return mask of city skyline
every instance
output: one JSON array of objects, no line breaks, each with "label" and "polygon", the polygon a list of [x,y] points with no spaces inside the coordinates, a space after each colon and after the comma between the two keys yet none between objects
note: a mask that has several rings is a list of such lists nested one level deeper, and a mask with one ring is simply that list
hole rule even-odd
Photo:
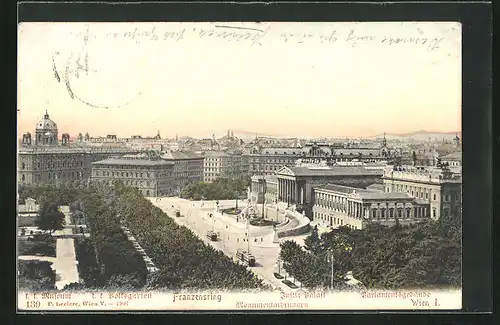
[{"label": "city skyline", "polygon": [[[294,138],[308,139],[309,138],[332,138],[366,139],[368,140],[387,136],[388,137],[396,137],[409,138],[417,136],[421,137],[428,136],[432,138],[443,137],[461,136],[461,132],[460,130],[444,132],[424,130],[418,130],[410,132],[398,133],[393,133],[385,132],[378,134],[363,136],[342,136],[336,135],[304,136],[299,136],[291,134],[284,134],[258,133],[245,130],[236,130],[226,129],[228,130],[209,131],[205,134],[198,134],[198,136],[194,136],[187,133],[183,133],[171,135],[171,134],[164,135],[160,130],[146,134],[133,133],[127,134],[114,134],[109,132],[101,134],[91,134],[90,132],[84,132],[80,131],[70,135],[70,139],[76,139],[79,134],[85,135],[85,133],[89,133],[90,138],[96,138],[105,137],[109,135],[115,135],[118,139],[129,138],[139,136],[143,138],[154,138],[159,131],[162,139],[169,139],[187,137],[198,139],[209,138],[215,137],[220,138],[227,136],[228,132],[233,136],[240,139],[259,137],[266,137],[279,139]],[[37,122],[43,119],[44,117],[34,120],[33,125],[36,126]],[[34,126],[31,130],[26,131],[32,134],[35,130]],[[46,111],[49,114],[51,121],[56,119],[50,115],[50,112]],[[18,139],[22,139],[22,134],[18,132]],[[68,132],[59,131],[59,135]]]},{"label": "city skyline", "polygon": [[[47,111],[58,125],[60,134],[68,132],[73,139],[79,132],[97,136],[116,134],[123,138],[134,135],[155,136],[159,130],[162,137],[189,136],[208,137],[215,133],[221,135],[230,130],[273,136],[320,137],[373,137],[384,133],[391,134],[411,133],[421,130],[439,133],[461,132],[461,54],[460,23],[423,23],[235,23],[231,25],[261,31],[244,41],[230,41],[221,37],[209,37],[208,30],[239,30],[209,23],[101,24],[86,24],[24,23],[19,28],[19,52],[18,135],[34,131],[35,125]],[[388,37],[406,39],[406,43],[380,40]],[[415,37],[428,38],[428,45],[416,44]],[[154,34],[161,40],[150,41]]]}]

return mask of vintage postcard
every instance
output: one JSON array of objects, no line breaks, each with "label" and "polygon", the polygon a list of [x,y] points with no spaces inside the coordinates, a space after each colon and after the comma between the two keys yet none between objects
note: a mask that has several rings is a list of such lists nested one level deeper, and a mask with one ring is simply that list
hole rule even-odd
[{"label": "vintage postcard", "polygon": [[461,24],[453,22],[372,22],[308,23],[304,22],[174,23],[49,23],[23,23],[18,26],[17,295],[19,312],[56,311],[84,311],[265,310],[453,310],[462,308],[462,273]]}]

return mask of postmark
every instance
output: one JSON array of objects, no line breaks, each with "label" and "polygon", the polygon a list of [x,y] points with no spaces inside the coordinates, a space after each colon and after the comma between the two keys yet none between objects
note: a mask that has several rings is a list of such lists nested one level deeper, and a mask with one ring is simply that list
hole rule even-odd
[{"label": "postmark", "polygon": [[[77,43],[82,44],[75,50],[71,50],[65,59],[59,50],[54,51],[52,58],[52,63],[55,80],[59,83],[63,84],[67,92],[71,99],[79,101],[87,106],[95,108],[121,108],[125,107],[132,101],[142,94],[142,90],[135,90],[137,87],[130,93],[123,92],[118,99],[109,100],[105,94],[111,89],[105,82],[109,77],[110,71],[106,71],[106,66],[112,63],[112,57],[116,55],[112,45],[107,47],[112,50],[106,53],[106,57],[100,56],[98,59],[106,61],[100,64],[100,68],[96,69],[93,64],[92,51],[89,47],[89,43],[97,37],[91,34],[90,26],[87,25],[85,31],[76,33]],[[122,66],[120,70],[114,70],[123,74],[125,83],[134,83],[134,76],[128,66]],[[97,91],[93,88],[96,83],[106,88]],[[125,85],[122,81],[121,85]]]}]

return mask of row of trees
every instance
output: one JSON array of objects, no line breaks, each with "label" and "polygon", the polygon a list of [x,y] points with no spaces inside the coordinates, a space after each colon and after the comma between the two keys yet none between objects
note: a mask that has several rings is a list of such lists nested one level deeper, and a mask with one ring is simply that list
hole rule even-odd
[{"label": "row of trees", "polygon": [[117,182],[113,196],[115,203],[110,204],[122,218],[137,239],[160,270],[150,280],[147,286],[151,289],[179,289],[183,288],[196,289],[263,289],[264,285],[255,275],[244,267],[236,264],[222,253],[205,244],[188,229],[177,225],[173,219],[169,217],[160,209],[156,207],[143,197],[140,192],[133,188],[128,188]]},{"label": "row of trees", "polygon": [[28,198],[33,198],[40,204],[43,202],[48,202],[57,205],[68,205],[74,201],[81,190],[85,188],[84,186],[76,186],[65,184],[58,185],[60,186],[50,185],[37,186],[23,185],[19,186],[18,191],[20,204],[24,204],[25,200]]},{"label": "row of trees", "polygon": [[[362,230],[353,230],[344,226],[319,236],[316,229],[305,240],[305,250],[293,242],[287,241],[282,244],[281,258],[283,262],[284,269],[306,287],[328,287],[341,288],[345,287],[344,275],[349,271],[368,288],[398,289],[459,287],[461,283],[461,228],[458,220],[401,226],[398,222],[394,227],[387,227],[376,224],[370,224]],[[331,268],[333,262],[333,279]]]},{"label": "row of trees", "polygon": [[[145,285],[148,273],[144,262],[141,256],[135,249],[122,230],[120,220],[113,205],[113,192],[107,187],[98,188],[91,185],[89,189],[82,190],[78,198],[70,207],[73,213],[83,215],[90,231],[90,242],[78,244],[78,253],[85,262],[86,274],[86,286],[111,287],[119,288],[124,290],[141,288]],[[97,271],[94,265],[98,267]]]},{"label": "row of trees", "polygon": [[321,287],[326,288],[341,289],[345,289],[345,276],[349,268],[352,251],[352,241],[348,235],[349,228],[344,227],[334,230],[331,234],[331,240],[326,240],[326,237],[319,238],[317,227],[315,227],[310,235],[305,240],[305,249],[293,241],[286,241],[281,244],[281,248],[280,257],[283,262],[283,268],[306,288],[316,288]]},{"label": "row of trees", "polygon": [[140,255],[135,249],[121,229],[119,220],[116,214],[108,205],[113,201],[108,197],[111,193],[109,189],[92,186],[81,187],[67,186],[50,186],[24,187],[19,188],[20,201],[30,197],[38,201],[39,205],[39,213],[35,224],[42,230],[52,231],[64,228],[64,214],[57,208],[62,205],[69,205],[75,221],[85,222],[90,230],[90,239],[84,239],[78,240],[75,246],[78,259],[81,263],[79,267],[80,276],[84,279],[86,287],[133,289],[143,287],[146,282],[147,272],[145,264]]},{"label": "row of trees", "polygon": [[201,182],[196,182],[188,184],[182,191],[180,196],[185,199],[202,200],[202,199],[209,200],[222,200],[235,199],[237,195],[239,197],[246,196],[246,190],[249,185],[250,180],[246,178],[232,179],[220,178],[211,183]]},{"label": "row of trees", "polygon": [[[81,263],[80,272],[85,281],[86,287],[115,288],[125,290],[141,288],[145,286],[150,289],[178,289],[182,288],[203,289],[262,289],[266,288],[257,277],[243,266],[236,264],[222,253],[206,245],[187,228],[179,226],[160,209],[153,206],[137,189],[127,187],[118,182],[113,187],[100,185],[78,188],[65,188],[47,187],[31,189],[29,195],[39,201],[44,215],[52,215],[58,205],[69,205],[72,213],[84,218],[90,233],[90,238],[79,240],[76,246],[78,258]],[[160,270],[149,276],[142,258],[125,236],[122,230],[121,225],[127,225]]]}]

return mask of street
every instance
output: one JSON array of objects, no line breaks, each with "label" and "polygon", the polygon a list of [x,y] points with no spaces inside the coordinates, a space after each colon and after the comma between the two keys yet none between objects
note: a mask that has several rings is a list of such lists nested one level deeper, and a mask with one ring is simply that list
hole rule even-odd
[{"label": "street", "polygon": [[[166,198],[150,198],[150,201],[156,206],[160,208],[176,221],[180,225],[184,225],[195,233],[201,240],[219,250],[223,251],[226,255],[234,260],[235,255],[238,248],[243,248],[255,256],[256,260],[256,266],[249,269],[253,272],[267,284],[275,288],[279,288],[285,292],[289,292],[295,290],[290,288],[274,277],[273,273],[278,271],[277,261],[280,251],[279,243],[274,243],[274,231],[272,226],[258,227],[249,225],[248,228],[245,222],[237,222],[235,216],[222,215],[216,212],[215,204],[211,201],[207,201],[201,204],[200,201],[194,202],[174,197],[168,197]],[[207,231],[214,231],[219,234],[220,240],[212,242],[208,239],[206,235]],[[179,209],[182,217],[175,217],[175,209]],[[244,204],[239,205],[242,208]],[[247,242],[247,235],[249,239]]]}]

